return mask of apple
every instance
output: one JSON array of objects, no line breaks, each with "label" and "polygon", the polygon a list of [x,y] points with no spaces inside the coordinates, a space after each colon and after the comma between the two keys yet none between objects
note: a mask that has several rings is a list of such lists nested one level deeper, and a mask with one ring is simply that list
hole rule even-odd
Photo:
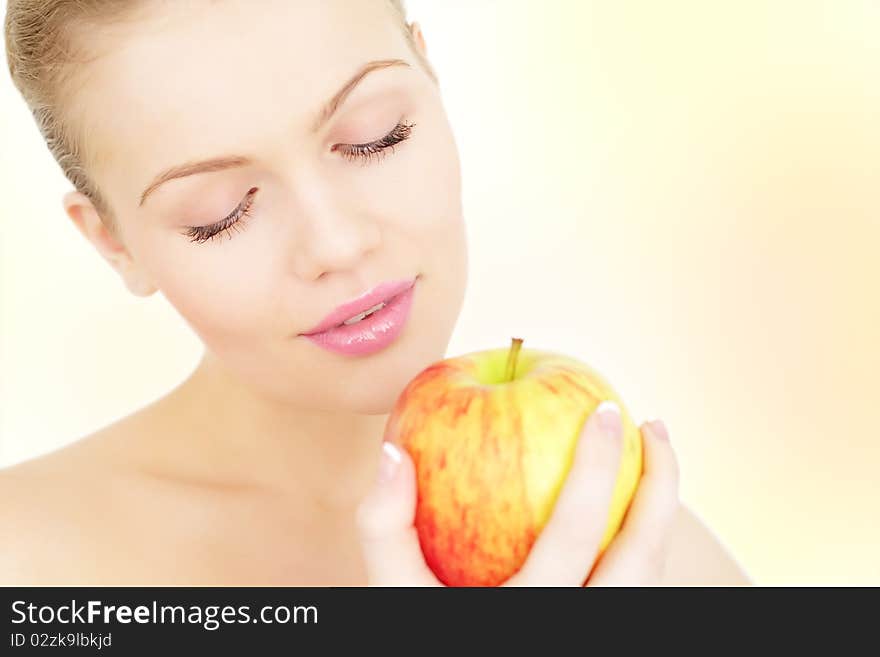
[{"label": "apple", "polygon": [[497,586],[521,569],[532,546],[550,516],[571,465],[577,441],[585,421],[603,400],[613,400],[620,406],[624,430],[624,445],[606,529],[600,547],[600,555],[618,532],[641,476],[643,459],[641,435],[615,391],[595,370],[571,357],[553,352],[521,348],[523,339],[513,337],[511,347],[475,352],[433,363],[413,378],[398,397],[386,425],[384,439],[406,450],[414,462],[417,480],[416,530],[426,562],[441,582],[449,586]]}]

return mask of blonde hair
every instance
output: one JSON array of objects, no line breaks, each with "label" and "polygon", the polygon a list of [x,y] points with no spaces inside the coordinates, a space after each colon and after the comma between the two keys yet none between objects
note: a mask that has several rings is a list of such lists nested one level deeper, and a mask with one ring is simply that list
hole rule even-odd
[{"label": "blonde hair", "polygon": [[[108,203],[87,172],[88,163],[81,126],[75,131],[72,110],[61,103],[61,99],[68,98],[77,83],[69,64],[83,61],[81,44],[78,50],[73,43],[77,28],[124,20],[134,15],[135,4],[128,0],[8,0],[5,22],[5,35],[7,62],[12,79],[31,111],[51,153],[66,177],[78,191],[88,197],[111,232],[116,234],[116,223]],[[406,15],[404,0],[387,0],[413,51],[430,76],[436,81],[435,74],[416,46]]]}]

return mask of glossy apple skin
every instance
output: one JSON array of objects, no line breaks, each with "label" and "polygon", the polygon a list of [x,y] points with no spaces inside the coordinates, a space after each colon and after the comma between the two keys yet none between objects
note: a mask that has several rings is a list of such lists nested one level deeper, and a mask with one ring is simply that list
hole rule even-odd
[{"label": "glossy apple skin", "polygon": [[497,586],[519,571],[541,529],[547,521],[570,468],[578,436],[585,421],[603,400],[613,400],[621,407],[624,431],[624,447],[608,520],[600,548],[603,552],[620,527],[642,474],[643,458],[641,435],[618,395],[594,369],[570,357],[552,352],[521,348],[513,382],[500,383],[508,353],[507,348],[477,352],[433,363],[414,378],[401,393],[389,417],[384,438],[406,449],[415,463],[418,492],[415,524],[426,562],[441,582],[449,586]]}]

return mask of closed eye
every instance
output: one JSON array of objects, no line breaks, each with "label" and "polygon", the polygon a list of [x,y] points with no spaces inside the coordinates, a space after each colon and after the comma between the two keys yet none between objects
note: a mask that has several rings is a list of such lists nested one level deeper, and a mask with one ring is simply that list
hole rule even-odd
[{"label": "closed eye", "polygon": [[228,232],[233,228],[237,230],[241,230],[244,224],[239,222],[243,219],[250,216],[250,211],[254,197],[259,188],[253,187],[248,192],[236,208],[225,217],[219,221],[206,226],[186,227],[184,234],[190,238],[190,241],[200,243],[207,241]]},{"label": "closed eye", "polygon": [[[386,155],[389,149],[394,153],[394,147],[409,138],[416,123],[407,123],[403,118],[398,123],[388,134],[377,140],[365,143],[355,144],[335,144],[330,151],[339,152],[349,161],[361,160],[366,164],[375,158],[380,159]],[[240,230],[247,224],[241,220],[249,217],[254,195],[259,189],[255,187],[250,189],[244,198],[235,209],[222,219],[208,226],[186,227],[184,233],[192,242],[201,243],[208,241],[225,234],[230,234],[231,229]]]},{"label": "closed eye", "polygon": [[358,144],[335,144],[330,151],[339,151],[347,160],[363,160],[366,164],[374,158],[384,157],[388,148],[394,153],[394,147],[409,138],[416,123],[407,123],[403,119],[386,135],[380,139],[371,142]]}]

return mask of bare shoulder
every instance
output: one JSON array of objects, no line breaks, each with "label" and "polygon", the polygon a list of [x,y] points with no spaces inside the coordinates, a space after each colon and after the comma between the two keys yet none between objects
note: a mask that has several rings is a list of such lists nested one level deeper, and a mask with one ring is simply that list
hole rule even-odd
[{"label": "bare shoulder", "polygon": [[701,519],[691,510],[682,504],[673,527],[667,559],[666,568],[662,584],[670,586],[682,585],[689,586],[711,585],[720,586],[751,585],[752,583],[742,568]]},{"label": "bare shoulder", "polygon": [[109,439],[120,427],[114,426],[81,439],[57,450],[0,470],[0,533],[4,538],[0,543],[0,585],[65,584],[74,575],[87,575],[89,564],[96,561],[95,541],[100,540],[100,527],[111,504],[115,473],[107,467]]}]

